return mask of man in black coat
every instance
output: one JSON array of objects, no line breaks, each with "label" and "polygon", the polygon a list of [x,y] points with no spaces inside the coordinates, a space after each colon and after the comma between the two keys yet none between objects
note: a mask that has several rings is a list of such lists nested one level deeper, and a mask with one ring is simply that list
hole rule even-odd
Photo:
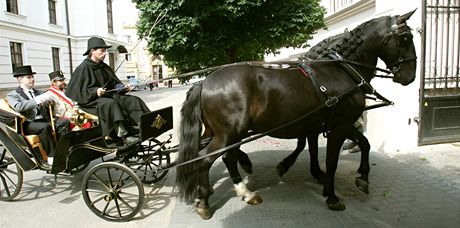
[{"label": "man in black coat", "polygon": [[67,87],[66,94],[68,97],[77,102],[80,107],[85,111],[99,116],[102,130],[104,136],[124,138],[126,144],[137,139],[134,137],[128,137],[127,127],[138,128],[140,121],[140,116],[144,113],[151,112],[146,105],[140,98],[125,94],[133,89],[130,85],[123,85],[117,77],[111,67],[107,65],[104,61],[107,51],[111,46],[107,45],[103,39],[96,37],[91,37],[88,41],[87,51],[83,55],[88,56],[75,70]]}]

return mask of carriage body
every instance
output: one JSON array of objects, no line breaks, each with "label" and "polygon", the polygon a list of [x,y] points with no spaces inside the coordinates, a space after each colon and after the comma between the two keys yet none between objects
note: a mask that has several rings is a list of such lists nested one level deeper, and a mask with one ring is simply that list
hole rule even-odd
[{"label": "carriage body", "polygon": [[[156,138],[173,128],[172,106],[144,114],[141,118],[139,133],[139,140],[128,144],[114,146],[108,143],[102,135],[101,125],[76,131],[69,131],[60,138],[55,147],[56,153],[51,167],[41,158],[37,148],[33,148],[24,135],[19,132],[9,123],[0,122],[0,179],[0,200],[8,201],[14,199],[19,193],[22,187],[23,173],[32,170],[42,170],[48,173],[55,174],[56,179],[58,173],[74,174],[85,169],[91,161],[102,158],[102,162],[94,166],[87,172],[83,181],[82,194],[88,207],[98,216],[110,221],[126,221],[135,216],[140,209],[144,197],[143,184],[153,184],[166,176],[168,170],[162,171],[161,167],[170,164],[170,158],[167,146],[171,141],[171,135],[165,140],[161,141]],[[123,201],[122,196],[112,194],[118,190],[116,189],[134,183],[134,192],[139,195],[128,207],[132,210],[125,214],[113,213],[103,208],[98,208],[97,202],[100,197],[104,198],[103,202],[108,204],[117,199]],[[108,190],[94,185],[95,179],[104,186],[111,186],[114,188]],[[120,175],[119,183],[113,185],[113,178]],[[113,172],[102,178],[100,172]],[[120,211],[120,207],[111,211]],[[118,201],[114,206],[119,207]]]}]

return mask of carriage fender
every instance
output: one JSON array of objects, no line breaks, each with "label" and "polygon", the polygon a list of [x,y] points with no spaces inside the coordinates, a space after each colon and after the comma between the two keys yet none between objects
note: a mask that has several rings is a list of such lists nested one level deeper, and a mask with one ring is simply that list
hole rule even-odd
[{"label": "carriage fender", "polygon": [[12,156],[16,163],[20,166],[23,171],[28,171],[36,168],[37,164],[33,161],[25,151],[25,150],[29,148],[27,144],[23,138],[4,124],[0,122],[0,140],[4,148],[10,152]]}]

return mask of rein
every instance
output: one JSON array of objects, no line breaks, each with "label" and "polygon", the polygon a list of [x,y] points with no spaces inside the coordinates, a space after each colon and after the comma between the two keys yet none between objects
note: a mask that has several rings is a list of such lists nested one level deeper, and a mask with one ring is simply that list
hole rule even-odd
[{"label": "rein", "polygon": [[[281,65],[285,64],[291,67],[295,65],[300,67],[303,72],[310,72],[308,68],[304,69],[301,64],[312,63],[335,62],[344,63],[354,71],[355,76],[361,78],[361,81],[343,92],[336,96],[329,97],[322,102],[322,104],[311,111],[298,118],[277,127],[264,132],[252,135],[238,142],[222,148],[205,155],[200,156],[182,163],[173,162],[164,166],[160,167],[160,171],[168,170],[172,168],[189,164],[215,155],[222,154],[231,149],[237,148],[242,145],[256,140],[276,131],[298,122],[326,108],[330,108],[337,104],[341,99],[355,92],[355,90],[364,89],[361,87],[371,88],[373,97],[366,96],[366,98],[375,100],[379,99],[383,102],[368,106],[363,110],[369,110],[394,104],[380,94],[368,83],[364,79],[360,73],[356,71],[352,65],[358,65],[367,67],[371,67],[375,69],[381,69],[373,66],[363,64],[356,62],[343,59],[338,54],[334,53],[336,57],[330,60],[320,60],[288,61],[264,63],[268,65],[273,64],[277,64]],[[175,76],[175,78],[183,77],[195,74],[198,72],[205,72],[235,65],[258,65],[263,66],[262,62],[253,61],[248,62],[241,62],[223,65],[206,69]]]}]

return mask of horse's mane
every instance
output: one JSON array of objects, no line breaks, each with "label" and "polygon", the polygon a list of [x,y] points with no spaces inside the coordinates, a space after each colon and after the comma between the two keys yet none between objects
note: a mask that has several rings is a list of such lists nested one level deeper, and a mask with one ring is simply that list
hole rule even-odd
[{"label": "horse's mane", "polygon": [[349,60],[357,60],[362,53],[359,47],[360,47],[363,42],[363,38],[365,27],[370,23],[376,20],[382,18],[377,18],[359,25],[354,29],[350,31],[347,29],[342,33],[325,39],[314,46],[306,53],[301,57],[314,60],[328,58],[327,55],[332,52],[336,52],[341,55],[345,58]]}]

